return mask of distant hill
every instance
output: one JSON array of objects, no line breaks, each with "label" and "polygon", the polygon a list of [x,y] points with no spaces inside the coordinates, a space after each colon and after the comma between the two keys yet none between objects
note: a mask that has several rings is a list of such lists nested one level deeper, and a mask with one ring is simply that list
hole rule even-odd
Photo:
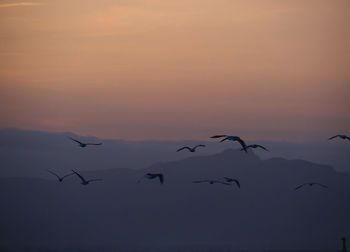
[{"label": "distant hill", "polygon": [[[143,169],[157,162],[176,161],[187,157],[208,155],[220,152],[231,147],[238,148],[239,144],[230,142],[219,143],[215,140],[208,138],[201,141],[140,141],[108,140],[81,136],[68,132],[58,133],[12,129],[1,129],[0,134],[0,177],[9,177],[20,176],[46,178],[48,174],[43,170],[51,169],[65,173],[71,169],[90,170],[101,170],[121,168]],[[275,157],[284,157],[290,159],[301,159],[319,163],[332,165],[337,170],[350,172],[350,143],[342,141],[325,141],[318,143],[306,143],[302,144],[282,142],[276,142],[256,141],[272,150],[268,153],[260,149],[254,152],[264,159]],[[69,136],[84,141],[103,142],[103,146],[90,146],[86,148],[81,148],[74,142],[68,139]],[[203,143],[208,146],[199,150],[195,153],[190,153],[186,151],[176,152],[178,148],[184,145],[193,145]]]},{"label": "distant hill", "polygon": [[[15,129],[5,129],[0,131],[0,177],[22,176],[39,177],[43,178],[47,176],[45,169],[51,169],[65,171],[72,169],[89,170],[100,170],[120,168],[143,169],[150,165],[160,161],[177,160],[192,155],[203,155],[221,151],[228,146],[207,142],[208,148],[205,148],[195,153],[182,152],[178,153],[175,151],[181,146],[201,143],[201,141],[148,141],[136,142],[120,140],[110,140],[100,139],[93,137],[82,137],[69,132],[59,133],[53,133],[37,131],[27,131]],[[72,137],[79,140],[89,142],[103,142],[103,146],[89,146],[85,148],[81,148],[67,137]]]},{"label": "distant hill", "polygon": [[[59,249],[64,248],[91,249],[95,251],[111,250],[131,248],[152,251],[163,248],[190,248],[198,252],[202,248],[223,249],[265,250],[272,249],[306,249],[339,251],[341,247],[340,238],[345,235],[350,236],[350,174],[337,172],[329,166],[317,164],[301,160],[288,160],[281,158],[262,160],[252,153],[246,154],[237,150],[229,149],[214,155],[191,157],[176,161],[158,163],[142,170],[118,169],[82,172],[87,178],[104,178],[103,182],[96,182],[86,186],[81,185],[78,177],[71,177],[62,183],[52,180],[29,178],[0,178],[0,200],[2,204],[0,208],[0,244],[5,247],[17,248],[34,247]],[[192,180],[211,179],[219,179],[225,176],[236,178],[241,182],[242,188],[218,184],[193,184]],[[165,184],[161,185],[155,180],[144,180],[137,182],[146,172],[162,172],[165,177]],[[297,185],[310,181],[316,181],[328,185],[329,189],[318,187],[306,187],[296,191],[294,189]]]}]

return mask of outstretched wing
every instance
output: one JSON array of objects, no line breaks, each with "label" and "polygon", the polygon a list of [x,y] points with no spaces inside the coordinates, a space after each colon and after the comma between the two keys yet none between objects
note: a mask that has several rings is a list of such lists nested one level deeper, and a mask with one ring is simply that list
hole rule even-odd
[{"label": "outstretched wing", "polygon": [[199,183],[210,182],[207,180],[203,180],[199,181],[192,181],[192,183]]},{"label": "outstretched wing", "polygon": [[224,138],[219,142],[223,142],[229,139],[228,135],[227,137]]},{"label": "outstretched wing", "polygon": [[86,143],[86,145],[102,145],[102,143]]},{"label": "outstretched wing", "polygon": [[340,136],[341,135],[336,135],[331,137],[327,140],[331,140],[335,138]]},{"label": "outstretched wing", "polygon": [[320,183],[313,183],[315,184],[325,188],[327,188],[329,187]]},{"label": "outstretched wing", "polygon": [[247,147],[245,143],[241,138],[237,137],[237,140],[241,145],[244,151],[247,153]]},{"label": "outstretched wing", "polygon": [[159,174],[158,176],[161,184],[165,183],[164,182],[164,178],[163,174]]},{"label": "outstretched wing", "polygon": [[238,188],[242,187],[241,186],[239,181],[235,179],[232,180],[237,184]]},{"label": "outstretched wing", "polygon": [[294,189],[294,190],[298,190],[299,189],[308,183],[303,183],[305,184],[302,184],[298,186],[295,188]]},{"label": "outstretched wing", "polygon": [[59,177],[60,176],[55,173],[47,169],[46,171],[47,171],[58,178],[58,179],[62,179]]},{"label": "outstretched wing", "polygon": [[103,179],[91,179],[86,182],[90,183],[89,182],[99,181],[103,181]]},{"label": "outstretched wing", "polygon": [[268,149],[261,145],[257,145],[257,147],[258,147],[265,150],[266,151],[270,151]]},{"label": "outstretched wing", "polygon": [[186,147],[183,147],[177,150],[176,152],[178,152],[182,150],[187,149],[190,151],[191,150],[188,146],[184,146]]},{"label": "outstretched wing", "polygon": [[83,182],[87,182],[80,174],[73,170],[71,171],[78,176]]},{"label": "outstretched wing", "polygon": [[350,141],[350,137],[346,136],[344,137]]},{"label": "outstretched wing", "polygon": [[68,138],[80,144],[84,144],[83,143],[77,140],[70,137]]},{"label": "outstretched wing", "polygon": [[218,138],[227,137],[227,135],[215,135],[213,136],[209,137],[214,139]]},{"label": "outstretched wing", "polygon": [[216,180],[217,181],[212,181],[215,183],[219,183],[227,185],[232,185],[230,183]]},{"label": "outstretched wing", "polygon": [[192,149],[195,149],[199,147],[207,147],[205,145],[201,144],[197,145]]}]

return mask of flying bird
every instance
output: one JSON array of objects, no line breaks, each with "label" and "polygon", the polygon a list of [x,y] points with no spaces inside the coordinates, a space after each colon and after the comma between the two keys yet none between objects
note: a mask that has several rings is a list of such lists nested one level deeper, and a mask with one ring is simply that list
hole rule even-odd
[{"label": "flying bird", "polygon": [[79,146],[83,148],[87,146],[88,145],[102,145],[102,143],[84,143],[70,137],[68,138],[71,139],[71,140],[76,142],[80,145]]},{"label": "flying bird", "polygon": [[236,179],[231,178],[227,177],[224,177],[224,180],[228,183],[230,183],[235,182],[239,189],[241,187],[240,182]]},{"label": "flying bird", "polygon": [[[163,174],[159,173],[148,173],[144,175],[143,178],[152,179],[159,178],[160,183],[163,184],[164,182],[164,178]],[[141,179],[137,182],[139,183],[141,180]]]},{"label": "flying bird", "polygon": [[211,184],[218,183],[228,185],[232,185],[229,183],[217,180],[201,180],[199,181],[192,181],[192,183],[207,183]]},{"label": "flying bird", "polygon": [[313,186],[314,185],[318,185],[325,188],[328,188],[328,186],[318,183],[311,182],[309,183],[305,183],[298,186],[293,190],[297,190],[306,185]]},{"label": "flying bird", "polygon": [[245,146],[247,147],[245,149],[243,148],[242,147],[241,151],[246,149],[251,148],[255,148],[253,149],[258,148],[260,148],[266,151],[270,151],[268,149],[261,145],[256,144],[252,144],[252,145]]},{"label": "flying bird", "polygon": [[101,181],[104,179],[92,179],[88,180],[84,179],[84,177],[80,175],[80,174],[73,170],[71,171],[78,176],[81,180],[83,185],[87,185],[91,182],[97,181]]},{"label": "flying bird", "polygon": [[198,145],[197,145],[192,148],[187,146],[181,148],[176,151],[178,152],[182,150],[187,149],[191,152],[195,152],[196,150],[196,148],[201,147],[205,147],[205,145],[202,144]]},{"label": "flying bird", "polygon": [[331,140],[338,137],[344,140],[346,140],[346,139],[350,141],[350,137],[349,137],[345,135],[336,135],[334,136],[329,138],[328,140]]},{"label": "flying bird", "polygon": [[245,143],[240,137],[236,136],[220,135],[216,135],[214,136],[210,137],[215,139],[218,138],[224,138],[219,142],[222,142],[226,140],[234,141],[238,141],[241,145],[243,149],[241,150],[243,150],[247,153],[246,147],[247,149],[247,147]]},{"label": "flying bird", "polygon": [[61,177],[57,174],[49,170],[47,170],[47,171],[56,177],[57,177],[58,181],[61,182],[67,177],[72,175],[75,173],[72,173],[65,175],[62,177]]}]

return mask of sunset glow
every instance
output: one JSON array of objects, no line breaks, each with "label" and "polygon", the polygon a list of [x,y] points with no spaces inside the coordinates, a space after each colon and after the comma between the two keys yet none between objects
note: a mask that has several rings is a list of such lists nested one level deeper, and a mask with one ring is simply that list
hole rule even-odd
[{"label": "sunset glow", "polygon": [[264,139],[298,141],[314,140],[336,133],[350,133],[343,130],[350,128],[349,100],[350,86],[350,20],[349,16],[350,4],[349,0],[216,0],[185,0],[175,1],[153,0],[68,0],[32,1],[0,1],[0,126],[53,131],[68,131],[105,138],[121,138],[131,140],[158,139],[202,139],[214,134],[237,134],[249,139]]}]

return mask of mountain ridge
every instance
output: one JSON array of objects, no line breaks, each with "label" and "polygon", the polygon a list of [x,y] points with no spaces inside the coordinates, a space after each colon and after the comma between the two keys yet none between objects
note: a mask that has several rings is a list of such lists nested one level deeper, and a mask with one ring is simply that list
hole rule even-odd
[{"label": "mountain ridge", "polygon": [[[31,178],[0,178],[0,201],[4,203],[0,209],[0,243],[12,248],[27,246],[60,249],[72,247],[84,249],[88,248],[98,250],[105,248],[126,249],[137,249],[148,247],[153,251],[160,247],[179,247],[204,246],[221,249],[223,244],[229,249],[307,249],[324,250],[338,248],[340,236],[349,235],[350,211],[350,175],[338,172],[330,167],[309,162],[291,161],[281,159],[263,160],[251,153],[247,154],[238,150],[230,149],[217,154],[201,157],[194,157],[150,166],[140,170],[124,169],[85,171],[78,170],[86,179],[99,178],[105,179],[83,186],[77,176],[69,177],[61,183],[47,172],[45,179]],[[192,180],[213,179],[222,179],[223,176],[237,178],[241,183],[241,187],[218,184],[193,184]],[[136,183],[146,172],[164,172],[165,182],[162,186],[158,180],[149,180],[145,178]],[[326,184],[329,188],[305,186],[295,192],[294,187],[311,180]]]}]

